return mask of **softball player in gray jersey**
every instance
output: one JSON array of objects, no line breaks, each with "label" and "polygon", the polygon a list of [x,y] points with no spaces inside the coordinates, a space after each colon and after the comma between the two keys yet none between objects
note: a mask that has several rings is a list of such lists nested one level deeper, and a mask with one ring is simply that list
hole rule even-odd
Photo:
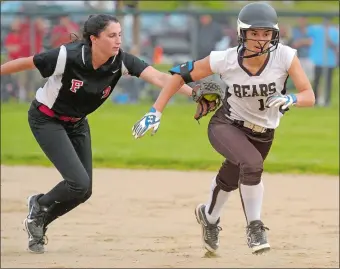
[{"label": "softball player in gray jersey", "polygon": [[[182,64],[170,70],[173,74],[172,80],[163,88],[158,98],[150,111],[133,126],[133,135],[137,138],[142,137],[150,128],[154,132],[159,128],[162,112],[171,97],[185,83],[196,81],[214,74],[219,74],[221,78],[227,85],[226,94],[223,104],[211,118],[208,128],[208,134],[211,145],[226,159],[213,180],[208,202],[197,206],[195,212],[197,220],[202,229],[202,238],[205,248],[211,252],[215,252],[219,246],[220,218],[222,209],[233,191],[239,189],[244,212],[247,224],[246,229],[247,244],[254,254],[260,254],[270,250],[266,233],[267,229],[261,219],[261,213],[264,190],[263,183],[261,179],[264,161],[270,150],[274,137],[274,131],[278,127],[281,117],[290,106],[309,107],[314,105],[315,99],[311,85],[301,66],[295,50],[279,43],[279,29],[276,11],[269,4],[258,2],[247,4],[240,12],[237,23],[239,46],[225,51],[212,51],[210,55],[203,59]],[[298,91],[298,94],[287,94],[285,87],[288,76],[291,77]]]}]

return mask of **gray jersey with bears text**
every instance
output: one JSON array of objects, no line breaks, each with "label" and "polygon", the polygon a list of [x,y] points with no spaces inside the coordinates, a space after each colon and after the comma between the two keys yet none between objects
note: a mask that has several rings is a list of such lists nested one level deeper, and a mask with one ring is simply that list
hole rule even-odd
[{"label": "gray jersey with bears text", "polygon": [[265,103],[268,96],[287,93],[285,88],[288,77],[288,70],[297,51],[285,45],[279,44],[277,49],[268,54],[267,58],[263,66],[256,75],[252,75],[242,64],[242,57],[237,52],[237,47],[231,48],[224,51],[212,51],[210,55],[210,65],[213,72],[220,75],[221,79],[227,84],[226,97],[224,101],[223,107],[226,117],[236,120],[246,121],[266,128],[270,128],[274,129],[278,127],[281,118],[284,112],[279,108],[266,108]]}]

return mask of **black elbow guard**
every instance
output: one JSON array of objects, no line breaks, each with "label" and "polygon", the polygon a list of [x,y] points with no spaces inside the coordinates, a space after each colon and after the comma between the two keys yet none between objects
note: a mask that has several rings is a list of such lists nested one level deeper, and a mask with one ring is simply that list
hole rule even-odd
[{"label": "black elbow guard", "polygon": [[190,74],[191,72],[194,68],[194,61],[188,61],[188,62],[178,65],[170,69],[169,71],[173,76],[173,74],[177,74],[181,76],[186,84],[189,83],[194,82]]}]

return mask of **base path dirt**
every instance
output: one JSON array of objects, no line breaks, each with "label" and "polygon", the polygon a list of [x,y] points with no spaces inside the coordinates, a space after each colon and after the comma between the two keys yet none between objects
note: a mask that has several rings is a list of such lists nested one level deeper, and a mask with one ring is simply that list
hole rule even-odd
[{"label": "base path dirt", "polygon": [[339,177],[321,176],[264,175],[265,195],[262,217],[264,222],[270,229],[268,235],[272,250],[264,256],[253,256],[246,245],[245,222],[238,191],[234,192],[224,209],[221,221],[222,226],[220,248],[218,257],[207,258],[201,244],[200,229],[194,216],[194,209],[198,203],[207,201],[211,182],[214,172],[187,172],[143,170],[94,169],[94,179],[93,194],[89,201],[51,224],[47,233],[49,240],[46,253],[38,255],[27,252],[27,235],[23,230],[22,222],[27,214],[26,200],[29,195],[49,191],[60,179],[60,174],[53,168],[6,166],[1,166],[1,267],[42,268],[144,268],[199,267],[210,268],[223,267],[282,268],[295,267],[323,268],[339,266]]}]

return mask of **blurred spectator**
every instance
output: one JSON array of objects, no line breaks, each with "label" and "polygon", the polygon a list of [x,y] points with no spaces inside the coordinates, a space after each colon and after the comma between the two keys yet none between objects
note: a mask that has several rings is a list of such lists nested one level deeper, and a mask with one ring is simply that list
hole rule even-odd
[{"label": "blurred spectator", "polygon": [[1,102],[6,102],[10,100],[12,98],[16,100],[18,100],[17,97],[18,93],[17,92],[17,86],[15,82],[15,80],[13,80],[11,76],[3,76],[1,79],[0,83],[1,87],[1,95],[0,93],[1,98]]},{"label": "blurred spectator", "polygon": [[[42,52],[43,46],[43,39],[45,32],[45,27],[44,22],[42,18],[37,18],[34,20],[27,16],[25,17],[24,17],[20,25],[20,32],[22,45],[21,50],[22,54],[21,56],[23,57],[27,57],[33,54]],[[33,32],[33,37],[32,39],[31,29]]]},{"label": "blurred spectator", "polygon": [[215,48],[215,50],[225,50],[232,47],[238,46],[238,39],[237,30],[233,27],[228,26],[230,25],[222,25],[221,27],[223,34],[222,39],[216,43]]},{"label": "blurred spectator", "polygon": [[5,44],[6,51],[8,52],[7,57],[8,61],[16,59],[20,57],[21,48],[20,25],[20,21],[19,19],[15,19],[12,23],[11,25],[11,29],[7,36],[6,35],[4,46]]},{"label": "blurred spectator", "polygon": [[[8,55],[7,54],[9,60],[24,57],[28,57],[34,54],[42,51],[43,38],[45,26],[43,20],[39,18],[33,20],[27,16],[22,18],[14,20],[11,26],[11,32],[6,36],[5,45]],[[40,82],[41,78],[37,70],[33,70],[31,71],[19,72],[7,78],[6,84],[2,93],[5,91],[8,96],[17,97],[21,103],[28,101],[35,90],[36,84]]]},{"label": "blurred spectator", "polygon": [[[337,56],[336,60],[337,62],[336,66],[339,67],[340,63],[340,57],[339,44],[338,44],[336,52]],[[337,33],[339,33],[339,24],[336,25]]]},{"label": "blurred spectator", "polygon": [[222,27],[218,24],[213,21],[211,16],[209,15],[202,15],[200,18],[200,25],[198,30],[197,51],[198,55],[197,59],[201,59],[209,55],[211,51],[213,51],[217,42],[221,40],[223,37]]},{"label": "blurred spectator", "polygon": [[[5,38],[4,46],[5,46],[7,53],[7,59],[8,61],[13,60],[20,58],[21,48],[20,25],[20,20],[18,19],[14,19],[11,25],[11,29],[7,36]],[[8,76],[4,79],[4,83],[2,83],[2,90],[1,95],[3,101],[8,101],[10,97],[18,98],[18,88],[16,84],[17,78],[18,80],[18,76],[19,75],[15,74],[14,75],[10,75]]]},{"label": "blurred spectator", "polygon": [[291,39],[290,26],[286,25],[280,25],[280,43],[285,45],[289,45],[290,39]]},{"label": "blurred spectator", "polygon": [[310,47],[312,43],[312,39],[308,36],[307,27],[307,19],[303,17],[302,17],[298,19],[298,23],[297,27],[294,27],[292,33],[292,41],[291,46],[296,49],[302,66],[308,78],[312,81],[313,81],[314,77],[314,65],[310,58],[309,51],[310,51]]},{"label": "blurred spectator", "polygon": [[[308,26],[308,34],[312,39],[312,43],[310,49],[310,56],[315,66],[314,73],[314,83],[313,88],[315,92],[316,102],[317,105],[320,105],[319,94],[319,85],[321,77],[325,71],[326,87],[324,90],[325,97],[324,100],[324,105],[329,107],[331,100],[331,95],[333,72],[334,69],[337,65],[337,59],[339,51],[339,32],[337,27],[331,25],[329,20],[325,20],[324,26],[323,24]],[[325,49],[327,44],[327,50]]]},{"label": "blurred spectator", "polygon": [[214,50],[219,51],[226,50],[231,47],[230,46],[231,40],[229,36],[225,35],[224,35],[222,39],[218,42],[216,43],[215,48]]},{"label": "blurred spectator", "polygon": [[227,48],[233,47],[235,42],[235,37],[237,40],[237,31],[233,31],[228,25],[223,25],[221,29],[222,29],[223,36],[222,37],[215,45],[215,50],[219,51],[229,49]]},{"label": "blurred spectator", "polygon": [[[43,19],[39,17],[34,19],[27,16],[22,19],[20,26],[21,46],[21,57],[28,57],[34,54],[42,52],[43,48],[43,40],[45,32],[45,24]],[[39,72],[35,69],[31,71],[17,73],[18,77],[19,91],[19,99],[22,101],[29,101],[33,97],[38,85],[41,81],[41,77]]]},{"label": "blurred spectator", "polygon": [[79,33],[79,27],[75,22],[71,21],[71,20],[68,14],[62,14],[59,18],[59,25],[55,25],[52,30],[51,33],[51,40],[50,40],[52,48],[55,48],[72,41],[71,36],[72,33],[80,38]]}]

